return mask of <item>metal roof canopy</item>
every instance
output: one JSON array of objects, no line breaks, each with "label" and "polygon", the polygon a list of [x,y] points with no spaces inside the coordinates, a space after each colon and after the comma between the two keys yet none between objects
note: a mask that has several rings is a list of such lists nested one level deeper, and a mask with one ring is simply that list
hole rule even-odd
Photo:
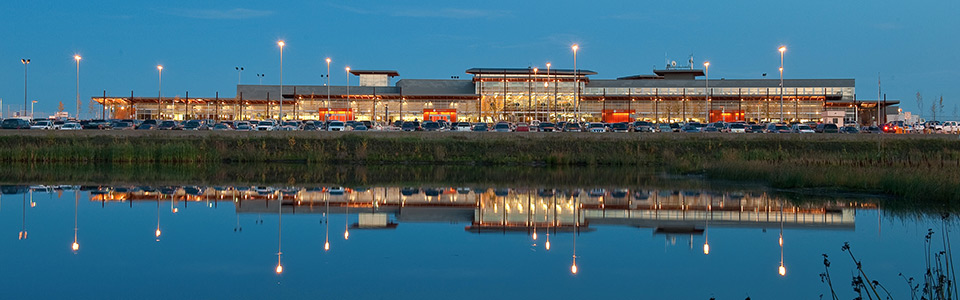
[{"label": "metal roof canopy", "polygon": [[390,77],[395,77],[399,76],[398,72],[395,70],[350,70],[350,73],[357,76],[362,75],[386,75]]},{"label": "metal roof canopy", "polygon": [[579,75],[583,76],[588,75],[596,75],[597,73],[593,71],[581,69],[574,70],[572,69],[540,69],[535,73],[533,68],[472,68],[465,71],[467,74],[480,75],[487,75],[491,74],[502,75],[532,75],[536,74],[541,75]]}]

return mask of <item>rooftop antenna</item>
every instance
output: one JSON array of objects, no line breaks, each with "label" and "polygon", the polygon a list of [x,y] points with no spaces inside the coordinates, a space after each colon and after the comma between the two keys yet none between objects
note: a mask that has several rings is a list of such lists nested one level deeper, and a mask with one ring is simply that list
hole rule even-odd
[{"label": "rooftop antenna", "polygon": [[692,54],[690,54],[688,61],[689,64],[688,65],[691,70],[694,68],[694,55]]}]

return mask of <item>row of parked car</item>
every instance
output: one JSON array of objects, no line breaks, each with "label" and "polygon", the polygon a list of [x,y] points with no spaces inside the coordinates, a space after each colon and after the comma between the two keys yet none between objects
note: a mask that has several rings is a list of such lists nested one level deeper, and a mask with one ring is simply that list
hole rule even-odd
[{"label": "row of parked car", "polygon": [[706,124],[697,122],[683,123],[655,123],[644,121],[610,123],[594,122],[579,123],[575,122],[547,122],[525,123],[498,122],[493,124],[461,122],[449,123],[428,121],[424,122],[409,121],[398,124],[401,131],[464,131],[525,132],[684,132],[688,133],[699,132],[756,133],[881,133],[880,129],[875,126],[858,127],[854,126],[839,126],[835,124],[821,123],[795,123],[791,124],[781,123],[774,123],[762,124],[738,122],[719,122]]},{"label": "row of parked car", "polygon": [[286,120],[281,122],[276,120],[224,121],[202,120],[175,121],[171,120],[136,120],[130,119],[108,120],[97,119],[80,121],[39,119],[31,121],[19,118],[2,120],[1,128],[6,129],[68,130],[204,130],[227,131],[356,131],[378,130],[391,131],[459,131],[482,132],[488,131],[499,132],[685,132],[768,133],[898,133],[927,132],[960,133],[960,126],[954,121],[940,122],[934,121],[918,124],[905,124],[901,121],[887,123],[880,126],[839,126],[835,124],[810,122],[806,123],[771,123],[763,124],[740,122],[690,123],[655,123],[643,121],[608,123],[598,122],[523,122],[515,123],[503,121],[494,123],[448,122],[444,120],[432,121],[398,121],[388,124],[381,124],[369,121],[312,121]]}]

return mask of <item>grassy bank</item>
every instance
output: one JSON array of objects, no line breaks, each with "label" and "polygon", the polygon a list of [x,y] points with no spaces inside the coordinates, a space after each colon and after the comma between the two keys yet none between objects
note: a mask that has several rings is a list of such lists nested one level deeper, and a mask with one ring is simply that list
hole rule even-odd
[{"label": "grassy bank", "polygon": [[711,178],[764,182],[780,188],[820,188],[888,194],[911,200],[935,201],[950,205],[960,204],[960,141],[954,136],[869,135],[675,134],[636,134],[414,133],[378,132],[360,133],[327,133],[293,132],[286,133],[152,132],[96,132],[77,133],[51,132],[0,132],[0,164],[11,165],[61,164],[76,165],[122,164],[180,166],[184,167],[289,162],[310,166],[367,164],[493,165],[608,166],[662,170],[684,174],[703,174]]}]

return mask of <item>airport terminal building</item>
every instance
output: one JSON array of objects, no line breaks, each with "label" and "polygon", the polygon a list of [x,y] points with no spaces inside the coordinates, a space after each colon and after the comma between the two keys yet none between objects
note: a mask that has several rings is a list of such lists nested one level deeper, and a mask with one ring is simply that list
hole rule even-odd
[{"label": "airport terminal building", "polygon": [[878,104],[884,107],[895,105],[898,101],[855,100],[855,79],[785,79],[782,91],[779,79],[705,79],[703,70],[669,66],[650,75],[636,75],[610,79],[592,79],[597,73],[590,70],[518,68],[472,68],[465,71],[472,79],[393,79],[400,74],[393,70],[350,70],[351,75],[359,77],[358,86],[297,85],[254,85],[237,85],[236,98],[182,97],[171,98],[143,97],[93,97],[113,118],[249,120],[276,119],[282,115],[284,119],[315,120],[367,120],[381,122],[404,120],[438,120],[480,122],[568,121],[572,120],[614,122],[641,120],[660,122],[773,121],[813,121],[835,123],[874,123]]}]

